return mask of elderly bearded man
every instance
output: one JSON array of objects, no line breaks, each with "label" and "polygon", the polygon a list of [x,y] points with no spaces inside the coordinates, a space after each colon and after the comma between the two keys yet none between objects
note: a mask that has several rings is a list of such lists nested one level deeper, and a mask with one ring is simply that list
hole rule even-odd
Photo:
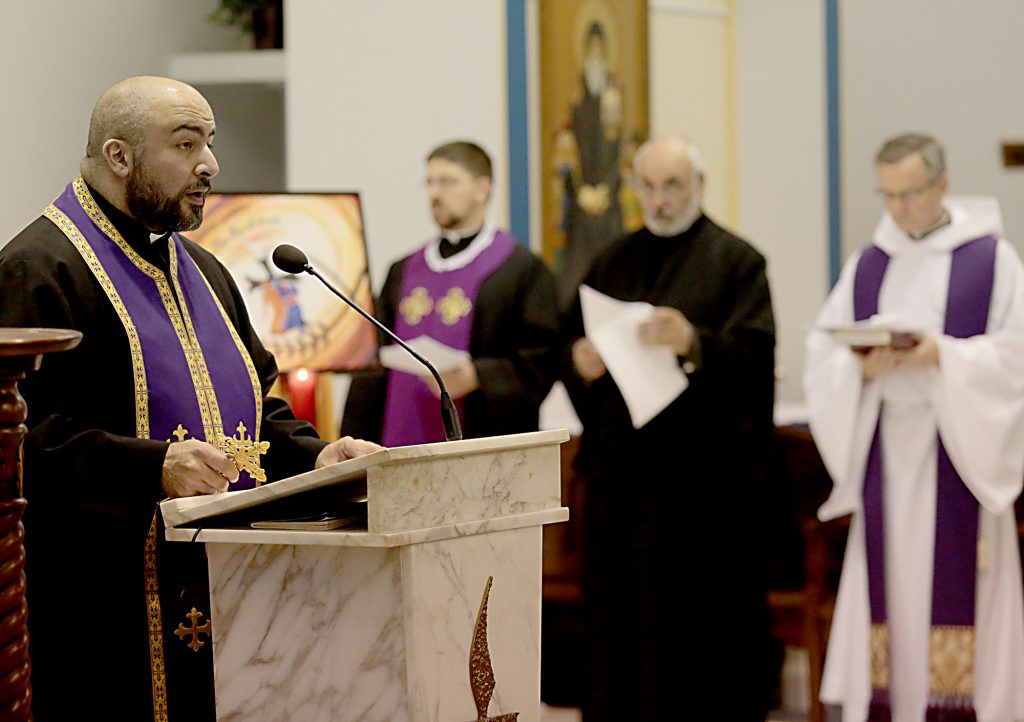
[{"label": "elderly bearded man", "polygon": [[[704,174],[696,147],[679,137],[668,136],[645,142],[633,157],[636,188],[646,227],[615,242],[597,260],[585,283],[622,301],[646,301],[655,307],[649,320],[640,326],[638,343],[671,348],[690,383],[657,417],[635,429],[622,396],[590,338],[584,337],[579,301],[566,325],[571,348],[565,366],[566,383],[584,427],[577,467],[586,480],[585,604],[590,616],[591,678],[584,720],[764,720],[780,662],[778,645],[772,639],[761,564],[752,522],[771,444],[774,389],[774,324],[764,258],[752,247],[716,224],[701,211]],[[683,673],[678,658],[700,656],[700,664]]]}]

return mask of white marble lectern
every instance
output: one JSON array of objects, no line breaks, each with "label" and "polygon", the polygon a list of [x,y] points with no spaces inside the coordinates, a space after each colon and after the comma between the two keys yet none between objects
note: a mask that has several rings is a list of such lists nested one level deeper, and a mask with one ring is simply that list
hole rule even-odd
[{"label": "white marble lectern", "polygon": [[[389,449],[257,489],[204,499],[165,502],[163,510],[169,540],[206,543],[209,562],[218,721],[467,722],[484,719],[539,722],[542,525],[567,520],[569,510],[561,506],[559,446],[569,435],[561,430]],[[294,531],[217,528],[215,514],[260,504],[310,485],[359,484],[366,479],[367,530]],[[482,618],[486,637],[473,637],[478,618]],[[484,614],[480,614],[488,579],[493,579]],[[487,671],[493,668],[493,695],[488,692]],[[469,659],[476,658],[472,682]]]}]

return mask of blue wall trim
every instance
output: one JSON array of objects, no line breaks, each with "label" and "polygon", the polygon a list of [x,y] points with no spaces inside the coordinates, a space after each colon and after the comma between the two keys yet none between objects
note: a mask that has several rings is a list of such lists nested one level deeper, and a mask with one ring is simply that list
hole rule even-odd
[{"label": "blue wall trim", "polygon": [[529,136],[527,102],[527,68],[525,0],[506,0],[507,68],[508,103],[508,160],[510,229],[521,244],[529,246],[530,215],[529,198]]},{"label": "blue wall trim", "polygon": [[841,171],[840,148],[840,71],[839,0],[825,0],[825,39],[827,118],[828,207],[829,261],[830,287],[835,285],[838,279],[841,267]]}]

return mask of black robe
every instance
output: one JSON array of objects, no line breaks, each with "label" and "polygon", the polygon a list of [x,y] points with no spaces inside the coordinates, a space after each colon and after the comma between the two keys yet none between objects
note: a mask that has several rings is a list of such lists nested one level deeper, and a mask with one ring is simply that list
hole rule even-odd
[{"label": "black robe", "polygon": [[[568,348],[562,362],[565,381],[584,427],[577,467],[586,480],[584,580],[592,660],[585,720],[764,719],[781,651],[772,641],[760,560],[756,553],[756,498],[763,491],[771,441],[774,388],[774,325],[764,258],[749,245],[702,215],[686,233],[662,239],[643,229],[615,242],[596,262],[584,283],[617,299],[677,308],[695,327],[697,338],[688,359],[678,359],[689,371],[689,388],[640,430],[633,428],[622,396],[609,374],[586,385],[574,370]],[[578,300],[565,321],[568,344],[584,334]]]},{"label": "black robe", "polygon": [[[538,430],[539,406],[549,391],[556,376],[560,339],[554,279],[542,261],[524,247],[517,245],[508,259],[479,287],[471,327],[469,349],[481,387],[465,396],[463,432],[466,439]],[[381,438],[388,372],[385,368],[355,373],[348,395],[341,427],[342,433],[376,441]],[[376,306],[376,316],[387,328],[393,328],[399,303],[405,258],[391,266]],[[390,342],[381,335],[380,343]]]},{"label": "black robe", "polygon": [[[28,406],[28,433],[24,445],[24,494],[29,503],[25,518],[34,720],[105,719],[144,720],[153,718],[148,629],[144,581],[144,545],[161,493],[162,464],[168,445],[163,439],[136,439],[133,372],[125,329],[98,283],[69,239],[48,219],[40,217],[0,250],[0,326],[69,328],[84,332],[81,344],[73,350],[44,357],[41,369],[19,384]],[[203,600],[207,574],[203,546],[165,543],[159,529],[157,559],[160,575],[170,719],[212,719],[211,645],[208,639],[197,654],[171,633],[195,600]],[[323,445],[312,426],[295,419],[286,403],[266,395],[277,376],[277,365],[252,328],[242,298],[226,268],[208,252],[186,239],[185,247],[211,285],[249,353],[262,384],[264,399],[260,438],[271,443],[262,464],[270,481],[311,469]],[[150,243],[149,233],[93,192],[93,196],[127,241],[145,259],[167,273],[166,242]]]}]

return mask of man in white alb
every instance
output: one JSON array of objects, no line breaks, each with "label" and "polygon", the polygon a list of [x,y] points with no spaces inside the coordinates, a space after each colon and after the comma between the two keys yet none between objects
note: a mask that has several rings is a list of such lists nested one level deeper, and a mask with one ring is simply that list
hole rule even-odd
[{"label": "man in white alb", "polygon": [[[1024,721],[1024,607],[1014,505],[1024,478],[1024,267],[1003,235],[995,199],[945,197],[949,182],[942,147],[930,136],[907,134],[887,141],[876,156],[878,188],[887,208],[870,245],[850,258],[809,336],[805,386],[812,431],[835,486],[818,515],[825,520],[853,513],[821,691],[821,700],[840,709],[843,722],[953,720],[1000,722]],[[820,329],[867,321],[874,315],[913,333],[913,347],[850,348]]]}]

